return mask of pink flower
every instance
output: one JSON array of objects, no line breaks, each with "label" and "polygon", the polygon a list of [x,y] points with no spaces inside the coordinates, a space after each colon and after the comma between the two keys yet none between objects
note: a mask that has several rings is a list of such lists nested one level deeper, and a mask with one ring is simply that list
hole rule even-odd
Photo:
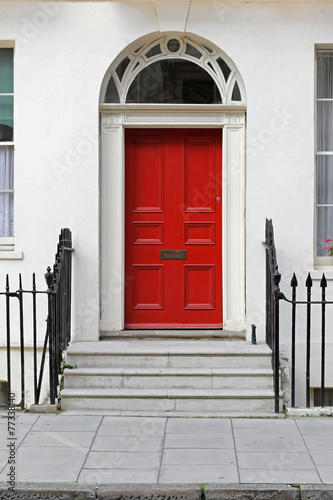
[{"label": "pink flower", "polygon": [[331,250],[332,249],[332,245],[331,247],[330,245],[326,247],[326,250]]},{"label": "pink flower", "polygon": [[328,243],[328,242],[333,240],[330,239],[326,239],[326,241],[324,242]]}]

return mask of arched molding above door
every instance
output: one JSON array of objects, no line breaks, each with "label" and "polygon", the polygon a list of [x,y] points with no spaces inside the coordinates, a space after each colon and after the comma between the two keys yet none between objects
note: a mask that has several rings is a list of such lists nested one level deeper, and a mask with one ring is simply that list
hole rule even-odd
[{"label": "arched molding above door", "polygon": [[[225,53],[212,43],[195,35],[189,34],[169,33],[167,34],[152,34],[135,41],[120,53],[110,66],[106,73],[101,87],[100,98],[100,104],[131,104],[135,103],[148,104],[216,104],[245,106],[246,102],[245,86],[236,65]],[[171,79],[178,81],[177,92],[173,96],[171,90]]]}]

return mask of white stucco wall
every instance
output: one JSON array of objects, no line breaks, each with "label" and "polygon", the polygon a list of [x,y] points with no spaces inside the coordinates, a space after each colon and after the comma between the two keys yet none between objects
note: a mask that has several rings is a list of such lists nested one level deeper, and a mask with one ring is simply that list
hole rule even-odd
[{"label": "white stucco wall", "polygon": [[[101,83],[106,70],[118,53],[134,40],[151,32],[176,31],[194,33],[211,41],[228,54],[238,67],[245,83],[247,95],[246,231],[246,299],[247,325],[256,324],[259,339],[264,341],[265,286],[264,279],[265,266],[263,245],[265,216],[273,218],[283,289],[287,293],[292,270],[298,271],[299,282],[304,282],[307,271],[313,269],[314,137],[314,73],[315,45],[333,43],[333,4],[329,2],[208,2],[160,2],[32,2],[0,1],[0,40],[15,40],[15,248],[23,253],[23,261],[0,260],[0,280],[8,272],[14,276],[20,271],[28,275],[34,271],[39,275],[40,287],[44,286],[42,276],[47,265],[51,264],[60,227],[70,227],[73,233],[75,252],[74,256],[73,327],[75,340],[96,340],[99,335],[99,191],[98,101]],[[289,333],[286,322],[282,320],[282,341],[288,342]]]}]

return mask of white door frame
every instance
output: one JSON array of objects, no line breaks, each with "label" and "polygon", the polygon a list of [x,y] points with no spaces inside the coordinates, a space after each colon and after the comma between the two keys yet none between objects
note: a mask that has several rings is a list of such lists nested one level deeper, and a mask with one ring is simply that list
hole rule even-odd
[{"label": "white door frame", "polygon": [[100,331],[105,332],[120,331],[124,329],[124,290],[126,283],[124,272],[124,256],[125,252],[124,235],[124,182],[125,176],[124,129],[128,127],[147,128],[163,127],[168,128],[222,128],[222,271],[223,281],[223,330],[239,332],[245,331],[245,107],[226,105],[128,105],[104,104],[100,106],[101,126],[100,217],[101,221],[100,244]]}]

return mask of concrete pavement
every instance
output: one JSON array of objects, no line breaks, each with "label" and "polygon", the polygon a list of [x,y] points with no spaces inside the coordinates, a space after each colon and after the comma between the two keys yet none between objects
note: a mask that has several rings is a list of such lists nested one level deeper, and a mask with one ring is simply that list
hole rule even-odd
[{"label": "concrete pavement", "polygon": [[0,420],[0,482],[5,483],[8,478],[11,445],[15,459],[15,482],[39,483],[43,482],[91,484],[134,483],[165,484],[182,483],[285,484],[333,484],[333,418],[317,419],[199,418],[120,417],[109,415],[75,415],[66,413],[46,415],[16,413],[14,436],[8,433],[8,421],[6,412],[2,412]]}]

